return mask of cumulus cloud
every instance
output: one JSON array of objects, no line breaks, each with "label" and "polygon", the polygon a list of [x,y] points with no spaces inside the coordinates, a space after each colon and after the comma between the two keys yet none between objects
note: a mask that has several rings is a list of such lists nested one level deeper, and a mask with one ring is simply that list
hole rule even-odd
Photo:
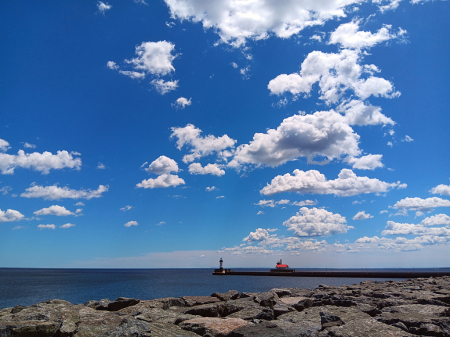
[{"label": "cumulus cloud", "polygon": [[189,100],[183,97],[179,97],[175,102],[176,103],[172,103],[172,107],[180,108],[183,109],[187,106],[190,106],[191,104],[191,99],[189,99]]},{"label": "cumulus cloud", "polygon": [[215,163],[216,164],[208,164],[204,167],[202,167],[200,163],[193,163],[189,165],[189,172],[192,174],[199,174],[204,175],[209,174],[219,176],[225,175],[225,171],[221,169],[219,165]]},{"label": "cumulus cloud", "polygon": [[108,61],[106,65],[109,69],[114,70],[120,69],[119,68],[119,66],[113,61]]},{"label": "cumulus cloud", "polygon": [[277,230],[278,229],[267,229],[259,228],[254,232],[250,232],[250,234],[246,237],[242,241],[249,242],[261,241],[269,238],[270,234],[270,232],[273,232]]},{"label": "cumulus cloud", "polygon": [[339,44],[343,48],[358,49],[365,48],[369,48],[373,46],[382,42],[397,38],[397,34],[391,34],[391,25],[385,25],[375,33],[364,31],[359,31],[361,20],[353,20],[352,22],[341,24],[333,33],[332,31],[328,44]]},{"label": "cumulus cloud", "polygon": [[205,190],[209,192],[211,192],[217,190],[218,190],[218,188],[214,186],[210,186],[212,187],[206,187],[206,189]]},{"label": "cumulus cloud", "polygon": [[137,226],[138,224],[138,222],[136,221],[130,221],[124,224],[125,227]]},{"label": "cumulus cloud", "polygon": [[298,206],[313,206],[317,204],[317,200],[305,200],[303,201],[298,202],[296,201],[291,204]]},{"label": "cumulus cloud", "polygon": [[450,186],[448,185],[441,184],[431,189],[429,192],[433,194],[448,195],[446,196],[450,195]]},{"label": "cumulus cloud", "polygon": [[45,215],[50,215],[63,216],[74,215],[76,214],[66,209],[65,207],[57,205],[53,205],[47,208],[44,208],[34,212],[34,214],[38,216]]},{"label": "cumulus cloud", "polygon": [[392,221],[388,221],[384,231],[383,229],[382,234],[383,236],[392,235],[421,235],[444,236],[450,236],[450,229],[442,227],[427,227],[419,224],[419,225],[403,223],[397,223]]},{"label": "cumulus cloud", "polygon": [[77,206],[84,206],[86,205],[82,202],[78,202],[74,205]]},{"label": "cumulus cloud", "polygon": [[307,95],[311,92],[313,84],[318,82],[320,98],[328,104],[338,102],[346,91],[351,91],[358,97],[363,100],[371,96],[390,98],[397,97],[401,94],[396,91],[391,83],[385,79],[373,76],[374,69],[378,70],[377,66],[371,65],[363,67],[359,64],[361,55],[358,51],[354,50],[345,49],[337,53],[324,53],[320,51],[314,51],[310,53],[302,63],[300,73],[294,73],[289,75],[285,74],[280,75],[270,81],[268,87],[272,94],[280,95],[289,91],[294,96],[301,94]]},{"label": "cumulus cloud", "polygon": [[133,208],[133,207],[128,205],[119,209],[124,212],[129,210]]},{"label": "cumulus cloud", "polygon": [[157,80],[155,79],[150,82],[158,92],[159,93],[162,95],[174,90],[178,87],[178,80],[172,81],[164,81],[163,79],[159,79]]},{"label": "cumulus cloud", "polygon": [[227,134],[220,137],[216,137],[212,135],[204,136],[200,136],[202,130],[189,123],[184,127],[171,127],[172,133],[170,138],[177,138],[176,146],[180,151],[184,145],[190,147],[190,154],[183,157],[183,162],[188,163],[205,156],[215,153],[222,154],[223,150],[234,146],[237,140],[231,139]]},{"label": "cumulus cloud", "polygon": [[98,1],[97,6],[98,9],[101,14],[104,14],[106,11],[111,9],[113,7],[106,2],[107,3],[105,3],[101,1]]},{"label": "cumulus cloud", "polygon": [[2,139],[0,139],[0,151],[5,152],[9,147],[9,143],[6,141]]},{"label": "cumulus cloud", "polygon": [[263,207],[273,207],[271,208],[275,207],[275,203],[274,200],[268,200],[262,199],[264,200],[260,200],[257,204],[256,202],[255,205]]},{"label": "cumulus cloud", "polygon": [[[392,10],[396,9],[399,5],[402,0],[372,0],[373,3],[376,3],[381,4],[387,2],[387,4],[378,6],[381,12],[384,13],[385,11]],[[418,0],[410,0],[413,3]],[[421,0],[419,0],[419,1],[423,1]],[[426,1],[428,0],[424,0]]]},{"label": "cumulus cloud", "polygon": [[1,188],[0,189],[0,193],[4,195],[7,195],[12,189],[12,187],[10,186],[5,186]]},{"label": "cumulus cloud", "polygon": [[58,227],[65,229],[77,226],[74,224],[68,223],[60,226]]},{"label": "cumulus cloud", "polygon": [[102,193],[107,192],[110,186],[99,185],[99,188],[96,190],[82,190],[84,189],[78,190],[71,189],[67,187],[49,186],[43,186],[35,185],[27,188],[25,192],[21,194],[21,197],[32,198],[43,198],[47,200],[57,200],[66,198],[75,199],[87,199],[98,198],[102,196]]},{"label": "cumulus cloud", "polygon": [[137,57],[130,60],[126,60],[127,63],[133,65],[134,69],[149,74],[157,75],[159,76],[168,74],[175,70],[171,62],[179,55],[172,55],[175,45],[170,42],[164,41],[160,41],[158,42],[142,42],[140,46],[136,46],[135,52]]},{"label": "cumulus cloud", "polygon": [[420,211],[430,211],[437,207],[450,207],[450,201],[435,197],[424,199],[416,197],[412,198],[407,197],[397,202],[392,208],[399,209],[411,210]]},{"label": "cumulus cloud", "polygon": [[0,209],[0,223],[3,222],[14,222],[22,220],[24,217],[24,215],[20,213],[21,212],[15,210],[9,209],[8,208],[6,212]]},{"label": "cumulus cloud", "polygon": [[53,224],[49,224],[45,225],[43,224],[41,224],[36,227],[39,229],[53,229],[53,230],[57,227]]},{"label": "cumulus cloud", "polygon": [[[369,105],[360,100],[351,100],[347,102],[344,102],[337,107],[337,111],[345,115],[346,120],[349,125],[357,125],[361,126],[368,125],[395,125],[395,122],[390,118],[381,113],[381,107]],[[393,133],[393,130],[390,131]]]},{"label": "cumulus cloud", "polygon": [[336,180],[327,180],[326,177],[317,170],[303,171],[297,169],[292,173],[295,175],[286,174],[282,176],[277,176],[259,192],[264,195],[272,195],[276,193],[289,192],[295,192],[304,194],[308,193],[315,194],[334,194],[338,196],[350,196],[367,193],[383,193],[392,188],[397,187],[400,183],[387,183],[374,178],[362,177],[357,176],[352,170],[346,169],[341,170]]},{"label": "cumulus cloud", "polygon": [[216,199],[221,199],[225,198],[225,196],[217,196]]},{"label": "cumulus cloud", "polygon": [[308,157],[308,162],[313,163],[316,156],[326,157],[328,159],[324,163],[344,155],[355,157],[360,154],[360,150],[358,146],[359,137],[347,123],[344,117],[332,110],[328,111],[321,111],[308,115],[296,115],[286,118],[276,130],[270,128],[265,134],[259,133],[255,134],[252,141],[248,144],[240,145],[236,150],[234,158],[228,165],[232,167],[238,167],[243,164],[264,165],[274,167],[295,159],[299,157]]},{"label": "cumulus cloud", "polygon": [[103,163],[99,162],[97,168],[98,169],[105,169],[106,167]]},{"label": "cumulus cloud", "polygon": [[369,214],[366,214],[365,211],[361,211],[357,213],[353,218],[353,220],[363,220],[371,218],[373,218],[373,216]]},{"label": "cumulus cloud", "polygon": [[79,170],[81,166],[81,158],[74,158],[75,153],[70,153],[66,151],[57,151],[56,155],[46,151],[42,153],[35,152],[26,154],[23,150],[19,150],[17,155],[12,155],[4,153],[0,153],[0,169],[2,174],[13,174],[15,169],[19,167],[29,169],[33,169],[42,173],[43,174],[48,174],[51,169],[57,169],[70,168]]},{"label": "cumulus cloud", "polygon": [[297,34],[306,27],[323,25],[328,19],[346,17],[344,7],[353,3],[359,3],[359,0],[347,0],[341,1],[337,0],[323,1],[300,1],[290,0],[281,2],[273,1],[245,1],[223,0],[210,1],[194,0],[165,0],[169,8],[172,18],[181,20],[189,20],[202,23],[205,29],[212,29],[218,33],[222,42],[237,47],[243,46],[247,40],[259,40],[274,35],[280,38],[288,38]]},{"label": "cumulus cloud", "polygon": [[264,214],[264,212],[262,211],[258,211],[257,214],[258,215]]},{"label": "cumulus cloud", "polygon": [[414,141],[410,136],[406,135],[404,139],[403,138],[402,142],[410,142]]},{"label": "cumulus cloud", "polygon": [[381,161],[383,155],[376,155],[371,154],[357,158],[348,158],[347,160],[349,164],[352,164],[353,169],[372,170],[376,168],[381,167],[380,168],[384,166]]},{"label": "cumulus cloud", "polygon": [[175,187],[181,184],[185,184],[185,181],[177,175],[166,174],[162,174],[155,179],[150,179],[144,180],[136,185],[139,188],[151,188],[149,189],[158,188]]},{"label": "cumulus cloud", "polygon": [[149,167],[144,169],[145,171],[159,175],[166,174],[168,174],[172,172],[179,172],[178,164],[177,164],[175,160],[172,159],[165,156],[160,156],[160,157],[153,161],[149,166]]},{"label": "cumulus cloud", "polygon": [[138,72],[134,71],[123,70],[119,70],[119,74],[120,73],[133,79],[137,79],[140,80],[145,78],[145,73]]},{"label": "cumulus cloud", "polygon": [[439,214],[429,217],[426,218],[421,221],[421,225],[426,226],[446,225],[450,225],[450,218],[448,215],[442,214]]},{"label": "cumulus cloud", "polygon": [[24,148],[36,148],[36,145],[25,142],[24,144]]},{"label": "cumulus cloud", "polygon": [[339,214],[330,212],[322,209],[302,207],[298,213],[282,224],[287,226],[289,231],[293,231],[295,235],[300,237],[309,236],[328,236],[334,234],[338,234],[345,233],[353,227],[346,225],[346,219]]}]

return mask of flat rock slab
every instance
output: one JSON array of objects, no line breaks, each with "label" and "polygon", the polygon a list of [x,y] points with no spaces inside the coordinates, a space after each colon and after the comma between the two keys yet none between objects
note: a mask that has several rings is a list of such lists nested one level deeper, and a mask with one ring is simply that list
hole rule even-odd
[{"label": "flat rock slab", "polygon": [[251,323],[241,319],[237,318],[207,318],[203,317],[189,320],[182,322],[179,326],[183,329],[194,332],[202,336],[207,333],[213,336],[221,337],[224,336],[228,336],[229,333],[238,328],[250,325]]},{"label": "flat rock slab", "polygon": [[169,324],[178,324],[186,320],[193,319],[200,316],[191,315],[169,310],[165,310],[158,308],[153,308],[148,310],[134,317],[134,318],[148,322],[155,322]]},{"label": "flat rock slab", "polygon": [[222,301],[216,297],[206,296],[184,296],[180,298],[185,301],[186,306],[192,306],[206,304],[220,302]]},{"label": "flat rock slab", "polygon": [[371,337],[399,337],[416,336],[402,330],[402,329],[381,323],[373,318],[368,318],[361,320],[354,320],[341,326],[335,326],[327,329],[319,333],[319,337],[331,336],[336,337],[370,336]]},{"label": "flat rock slab", "polygon": [[263,322],[256,324],[241,327],[234,330],[229,333],[226,337],[293,337],[298,335],[293,334],[286,330],[280,327],[274,322]]},{"label": "flat rock slab", "polygon": [[280,298],[280,301],[284,303],[285,304],[293,306],[300,302],[301,301],[308,300],[306,299],[310,300],[309,298],[301,296],[296,296],[298,297],[288,297]]}]

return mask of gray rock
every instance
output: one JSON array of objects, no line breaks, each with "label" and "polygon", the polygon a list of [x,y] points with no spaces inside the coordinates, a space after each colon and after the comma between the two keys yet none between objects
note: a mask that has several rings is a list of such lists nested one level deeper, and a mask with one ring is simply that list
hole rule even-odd
[{"label": "gray rock", "polygon": [[185,321],[180,324],[179,327],[185,330],[192,331],[199,335],[203,336],[207,334],[211,336],[230,336],[230,333],[239,328],[248,326],[250,323],[238,318],[203,318],[197,318],[190,320]]},{"label": "gray rock", "polygon": [[193,306],[211,303],[221,302],[221,300],[216,297],[204,296],[184,296],[180,298],[184,300],[186,306]]},{"label": "gray rock", "polygon": [[182,313],[171,310],[165,310],[157,308],[146,309],[143,313],[133,317],[137,319],[145,321],[151,323],[156,323],[156,322],[160,323],[173,324],[177,325],[183,321],[199,317],[201,316],[186,314]]},{"label": "gray rock", "polygon": [[236,290],[229,290],[228,292],[224,293],[219,293],[217,292],[212,294],[212,295],[210,296],[219,298],[222,301],[227,301],[237,299],[239,296],[239,292]]},{"label": "gray rock", "polygon": [[133,306],[139,303],[140,301],[139,299],[135,299],[122,297],[119,297],[114,301],[108,304],[108,310],[111,311],[117,311],[124,308],[128,307]]},{"label": "gray rock", "polygon": [[85,303],[85,306],[89,307],[96,310],[108,310],[108,305],[112,302],[108,299],[102,299],[98,301],[96,301],[92,300]]},{"label": "gray rock", "polygon": [[224,306],[220,303],[220,300],[218,304],[211,303],[213,304],[207,304],[194,306],[187,308],[185,308],[182,312],[186,314],[203,316],[204,317],[219,317],[224,310]]},{"label": "gray rock", "polygon": [[276,324],[276,322],[266,322],[264,321],[258,324],[249,325],[238,328],[229,333],[226,337],[250,337],[254,336],[261,337],[292,337],[296,336],[285,330]]},{"label": "gray rock", "polygon": [[242,310],[239,311],[227,316],[227,317],[232,318],[239,318],[245,320],[256,320],[254,319],[263,320],[267,320],[269,321],[274,319],[274,313],[272,309],[268,308],[264,308],[258,307],[260,308],[250,308]]},{"label": "gray rock", "polygon": [[254,301],[258,303],[259,303],[259,305],[266,307],[273,307],[279,300],[279,298],[276,293],[268,292],[264,293],[261,293],[255,297]]}]

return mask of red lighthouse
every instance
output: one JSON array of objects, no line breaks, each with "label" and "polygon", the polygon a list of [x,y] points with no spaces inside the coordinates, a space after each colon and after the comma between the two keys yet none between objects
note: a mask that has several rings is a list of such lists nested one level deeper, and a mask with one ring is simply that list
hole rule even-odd
[{"label": "red lighthouse", "polygon": [[289,265],[285,264],[282,263],[282,259],[280,259],[277,263],[275,269],[271,269],[270,272],[295,272],[295,270],[289,268]]}]

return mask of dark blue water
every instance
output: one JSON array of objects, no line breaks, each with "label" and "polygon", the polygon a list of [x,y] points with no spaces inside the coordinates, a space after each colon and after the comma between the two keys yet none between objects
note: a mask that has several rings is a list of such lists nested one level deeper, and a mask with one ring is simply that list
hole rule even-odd
[{"label": "dark blue water", "polygon": [[[367,279],[357,278],[314,278],[269,276],[212,276],[213,269],[20,269],[0,268],[0,309],[17,305],[22,305],[26,306],[50,299],[63,299],[75,304],[106,298],[113,300],[121,296],[146,300],[167,297],[178,297],[188,295],[203,295],[208,296],[215,292],[224,292],[233,289],[243,292],[262,292],[279,287],[286,287],[315,288],[320,284],[337,285],[358,283]],[[267,269],[232,269],[236,271],[267,271]]]}]

